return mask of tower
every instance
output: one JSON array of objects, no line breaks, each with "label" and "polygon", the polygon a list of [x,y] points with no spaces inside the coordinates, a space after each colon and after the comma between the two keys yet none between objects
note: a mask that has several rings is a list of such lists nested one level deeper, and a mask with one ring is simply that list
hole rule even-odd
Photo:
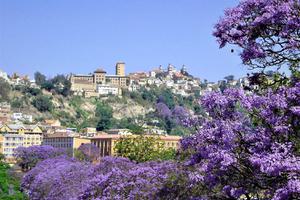
[{"label": "tower", "polygon": [[100,68],[94,71],[94,83],[99,84],[105,84],[106,82],[106,72],[102,69]]},{"label": "tower", "polygon": [[121,76],[125,76],[125,63],[123,62],[117,62],[116,65],[116,75]]}]

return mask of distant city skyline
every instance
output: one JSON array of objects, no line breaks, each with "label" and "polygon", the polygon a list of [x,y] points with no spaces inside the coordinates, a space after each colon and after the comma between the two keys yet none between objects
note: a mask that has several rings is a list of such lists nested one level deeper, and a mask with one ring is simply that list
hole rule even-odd
[{"label": "distant city skyline", "polygon": [[203,80],[216,81],[230,74],[240,77],[245,76],[248,71],[242,64],[238,55],[239,51],[236,47],[234,53],[229,52],[232,47],[221,49],[212,34],[214,25],[223,14],[224,9],[235,6],[238,0],[210,1],[187,0],[175,1],[167,0],[163,1],[153,0],[136,1],[138,0],[120,1],[116,0],[108,1],[103,0],[99,1],[92,0],[82,1],[75,0],[47,1],[30,0],[26,1],[8,0],[0,0],[0,68],[10,74],[17,72],[30,75],[32,79],[35,70],[52,77],[58,74],[80,73],[87,74],[100,67],[104,68],[109,74],[113,74],[116,61],[122,61],[126,62],[126,73],[141,71],[148,71],[160,65],[166,68],[169,63],[180,69],[184,63],[191,74]]}]

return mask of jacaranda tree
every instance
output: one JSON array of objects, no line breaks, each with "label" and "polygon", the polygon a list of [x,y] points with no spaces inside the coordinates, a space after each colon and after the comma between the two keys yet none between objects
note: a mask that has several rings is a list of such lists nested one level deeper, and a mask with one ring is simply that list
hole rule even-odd
[{"label": "jacaranda tree", "polygon": [[39,146],[23,147],[19,147],[15,149],[14,154],[15,157],[18,165],[24,170],[28,170],[34,167],[40,161],[55,157],[61,155],[66,155],[66,151],[49,146],[43,145],[45,146]]},{"label": "jacaranda tree", "polygon": [[298,68],[300,61],[300,20],[299,16],[300,10],[300,2],[297,0],[242,0],[237,7],[226,10],[224,16],[215,27],[214,36],[216,36],[221,48],[228,44],[236,45],[242,48],[241,57],[244,64],[254,67],[263,68],[274,66],[278,68],[284,65],[287,65],[292,68]]},{"label": "jacaranda tree", "polygon": [[102,159],[100,163],[96,165],[92,165],[85,163],[78,162],[77,160],[66,157],[56,157],[39,162],[36,167],[27,173],[23,179],[22,183],[22,187],[29,196],[30,199],[36,199],[40,200],[47,199],[63,200],[70,199],[85,199],[83,200],[93,199],[157,199],[156,194],[162,189],[164,181],[168,178],[168,174],[173,172],[176,168],[176,164],[169,162],[151,162],[138,164],[125,158],[118,158],[106,157]]},{"label": "jacaranda tree", "polygon": [[[198,177],[201,176],[199,183],[205,191],[202,195],[210,199],[238,199],[242,198],[251,199],[296,199],[300,197],[300,113],[300,82],[293,87],[287,88],[281,87],[278,91],[274,92],[270,90],[263,96],[253,95],[255,94],[247,95],[241,90],[232,89],[226,91],[222,94],[218,92],[213,92],[205,96],[201,100],[201,104],[205,110],[209,113],[209,118],[205,119],[197,133],[183,140],[182,145],[183,150],[190,152],[191,156],[187,163],[199,169]],[[196,122],[191,119],[191,123]]]},{"label": "jacaranda tree", "polygon": [[96,145],[92,144],[83,144],[76,150],[75,150],[74,154],[76,158],[82,161],[95,162],[99,160],[100,156],[100,150]]}]

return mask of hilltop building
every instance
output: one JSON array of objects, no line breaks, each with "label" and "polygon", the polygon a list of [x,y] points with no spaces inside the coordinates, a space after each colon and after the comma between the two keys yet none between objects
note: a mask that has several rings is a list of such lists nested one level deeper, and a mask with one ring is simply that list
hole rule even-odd
[{"label": "hilltop building", "polygon": [[100,68],[94,71],[94,73],[92,74],[87,75],[73,74],[70,76],[71,85],[71,89],[74,93],[78,95],[82,95],[86,97],[90,97],[94,96],[96,97],[102,95],[121,95],[121,89],[123,88],[127,88],[128,86],[129,81],[129,77],[125,76],[125,63],[119,61],[116,65],[116,74],[114,75],[107,75],[106,71]]},{"label": "hilltop building", "polygon": [[116,65],[116,75],[121,76],[125,76],[125,63],[123,62],[118,62]]},{"label": "hilltop building", "polygon": [[0,78],[2,78],[7,81],[9,81],[9,79],[7,73],[3,71],[0,69]]}]

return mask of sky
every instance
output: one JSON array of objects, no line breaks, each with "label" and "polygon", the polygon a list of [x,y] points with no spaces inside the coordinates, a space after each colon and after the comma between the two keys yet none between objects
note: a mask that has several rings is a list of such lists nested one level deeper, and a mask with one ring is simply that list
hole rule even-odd
[{"label": "sky", "polygon": [[[160,65],[166,68],[169,63],[180,69],[183,64],[187,67],[189,72],[195,76],[212,81],[217,81],[228,75],[232,74],[237,77],[246,76],[247,68],[242,65],[239,55],[240,50],[236,47],[228,47],[221,49],[212,34],[214,26],[223,14],[224,9],[237,5],[238,0],[93,0],[0,0],[0,68],[10,74],[16,72],[23,74],[28,74],[32,77],[35,71],[39,71],[51,78],[57,74],[79,73],[87,74],[100,67],[104,69],[110,74],[115,73],[115,62],[122,61],[126,63],[126,73],[138,71],[148,71]],[[229,52],[231,48],[235,49],[234,53]]]}]

